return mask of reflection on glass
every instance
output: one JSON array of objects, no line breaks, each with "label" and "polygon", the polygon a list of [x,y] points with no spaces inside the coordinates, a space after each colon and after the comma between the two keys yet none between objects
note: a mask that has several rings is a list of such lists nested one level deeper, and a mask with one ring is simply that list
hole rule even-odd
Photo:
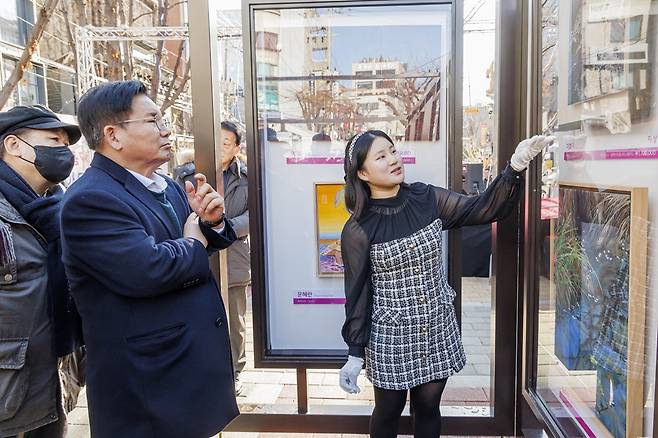
[{"label": "reflection on glass", "polygon": [[627,9],[619,5],[582,0],[571,2],[571,38],[569,104],[621,92],[628,93],[630,101],[635,101],[617,124],[622,124],[617,129],[630,130],[630,121],[648,116],[650,100],[649,75],[651,73],[649,61],[650,15],[651,0],[634,1]]},{"label": "reflection on glass", "polygon": [[[450,9],[445,6],[427,6],[368,7],[268,10],[255,11],[255,54],[257,111],[264,163],[265,212],[267,224],[268,304],[270,308],[270,342],[272,349],[345,351],[338,331],[344,319],[343,305],[310,305],[292,304],[319,299],[326,302],[344,298],[338,242],[334,227],[324,227],[318,194],[321,187],[336,189],[324,201],[338,206],[345,142],[354,133],[367,129],[382,129],[395,140],[407,166],[407,182],[420,181],[447,186],[447,62],[450,57]],[[465,193],[480,193],[494,175],[490,163],[494,151],[493,94],[496,0],[466,2],[464,49],[473,55],[464,60],[464,129]],[[490,244],[478,248],[477,264],[464,278],[463,331],[469,365],[450,380],[443,399],[445,415],[489,416],[492,412],[491,381],[492,358],[491,295],[488,281]],[[372,386],[361,376],[362,394],[348,397],[337,388],[335,371],[329,370],[309,374],[311,406],[315,413],[321,405],[359,405],[366,414],[373,406]],[[287,385],[262,405],[245,401],[245,409],[265,409],[266,403],[292,402],[294,387]],[[491,234],[488,227],[472,231],[479,237]]]},{"label": "reflection on glass", "polygon": [[[444,34],[447,17],[442,16],[435,20],[438,8],[418,7],[378,8],[310,9],[257,11],[256,66],[258,81],[258,108],[261,121],[267,120],[269,127],[290,132],[286,137],[310,137],[317,133],[326,133],[333,141],[344,142],[353,133],[365,128],[386,130],[395,140],[436,140],[439,136],[440,69],[444,65],[448,44]],[[395,19],[399,14],[401,21]]]},{"label": "reflection on glass", "polygon": [[[491,224],[485,224],[461,228],[462,272],[461,313],[463,342],[467,358],[466,368],[448,381],[447,393],[453,398],[448,404],[462,408],[454,412],[443,411],[450,415],[492,416],[494,411],[492,375],[494,369],[495,333],[492,327],[493,310],[490,275],[491,245]],[[492,158],[494,151],[495,126],[494,121],[494,76],[496,20],[497,0],[464,2],[463,69],[462,148],[462,193],[470,195],[480,194],[496,176]]]},{"label": "reflection on glass", "polygon": [[655,61],[658,55],[655,1],[614,2],[549,0],[543,3],[542,34],[542,122],[544,131],[558,136],[558,144],[545,151],[542,169],[542,195],[539,228],[541,234],[537,392],[568,436],[631,437],[646,435],[652,423],[657,329],[656,296],[647,292],[655,288],[657,267],[652,258],[651,247],[655,252],[656,228],[649,220],[656,217],[658,204],[656,162],[658,156]]},{"label": "reflection on glass", "polygon": [[[304,351],[319,354],[343,354],[346,347],[339,332],[344,320],[344,294],[340,232],[346,216],[342,200],[343,164],[346,140],[356,133],[368,129],[382,129],[395,140],[405,163],[408,182],[419,181],[445,186],[447,182],[447,83],[445,79],[450,58],[451,8],[445,5],[418,5],[414,6],[260,10],[255,12],[255,39],[254,43],[258,137],[263,157],[263,181],[266,230],[267,295],[270,318],[268,344],[273,350]],[[362,373],[359,383],[363,391],[358,396],[347,396],[338,386],[337,370],[317,370],[309,373],[309,395],[312,412],[338,412],[339,406],[357,405],[355,413],[369,414],[374,403],[373,388]],[[272,399],[258,403],[243,402],[246,409],[288,409],[294,387],[286,385]],[[459,404],[456,387],[448,404]]]}]

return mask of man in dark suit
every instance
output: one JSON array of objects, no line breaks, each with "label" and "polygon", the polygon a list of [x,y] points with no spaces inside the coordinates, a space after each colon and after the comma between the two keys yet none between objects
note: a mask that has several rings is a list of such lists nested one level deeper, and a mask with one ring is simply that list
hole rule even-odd
[{"label": "man in dark suit", "polygon": [[225,312],[216,281],[210,271],[208,254],[229,246],[236,238],[230,223],[224,220],[223,198],[198,173],[196,189],[189,181],[184,190],[171,180],[156,173],[156,169],[171,158],[170,130],[157,105],[147,96],[145,87],[138,81],[107,82],[90,90],[81,98],[78,111],[81,130],[95,154],[90,168],[66,193],[62,212],[63,257],[72,292],[81,314],[88,355],[87,390],[92,437],[207,438],[223,429],[238,413],[234,392],[230,345]]}]

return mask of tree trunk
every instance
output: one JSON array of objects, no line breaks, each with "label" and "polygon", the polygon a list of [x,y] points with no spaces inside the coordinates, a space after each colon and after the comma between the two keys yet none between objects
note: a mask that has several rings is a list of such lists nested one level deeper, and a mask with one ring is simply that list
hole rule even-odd
[{"label": "tree trunk", "polygon": [[[120,61],[121,57],[119,42],[106,42],[105,56],[108,67],[108,73],[106,77],[110,80],[120,80],[124,79]],[[115,0],[105,0],[105,12],[103,18],[103,25],[113,27],[118,25],[118,2]]]},{"label": "tree trunk", "polygon": [[32,33],[26,46],[23,51],[22,55],[14,70],[0,92],[0,108],[4,107],[15,89],[18,83],[22,78],[27,67],[31,60],[33,54],[37,47],[44,30],[57,5],[60,0],[46,0],[38,15],[38,18],[33,28]]},{"label": "tree trunk", "polygon": [[[155,62],[151,77],[151,83],[150,96],[153,101],[156,101],[160,86],[162,57],[164,48],[164,40],[158,40],[156,45]],[[160,27],[161,26],[166,26],[167,16],[167,0],[159,0],[157,14],[154,21],[154,26]]]},{"label": "tree trunk", "polygon": [[70,19],[71,13],[70,9],[72,4],[65,2],[60,9],[62,14],[64,18],[66,28],[68,44],[74,59],[74,67],[77,73],[78,60],[75,39],[71,25]]},{"label": "tree trunk", "polygon": [[[133,46],[131,41],[125,41],[121,43],[122,53],[122,61],[124,76],[127,80],[133,78],[133,65],[132,48]],[[134,10],[134,1],[129,1],[127,6],[129,10],[126,10],[126,3],[121,0],[120,6],[121,10],[122,24],[126,26],[130,26],[132,22]]]}]

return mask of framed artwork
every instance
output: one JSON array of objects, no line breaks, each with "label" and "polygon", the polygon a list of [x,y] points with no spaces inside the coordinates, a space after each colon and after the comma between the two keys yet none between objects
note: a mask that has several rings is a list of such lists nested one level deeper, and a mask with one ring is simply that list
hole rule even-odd
[{"label": "framed artwork", "polygon": [[629,94],[628,113],[629,120],[618,120],[621,124],[645,118],[650,115],[651,99],[652,65],[649,61],[650,55],[655,49],[649,35],[649,23],[651,15],[651,0],[639,0],[634,2],[632,7],[620,7],[621,3],[601,0],[573,0],[571,4],[569,63],[569,104],[573,104],[615,94],[626,90]]},{"label": "framed artwork", "polygon": [[315,210],[316,246],[317,273],[319,277],[338,277],[343,276],[344,268],[341,251],[340,238],[343,227],[350,215],[345,206],[344,193],[344,183],[314,183]]},{"label": "framed artwork", "polygon": [[647,188],[608,187],[603,189],[591,186],[560,183],[559,188],[559,217],[552,219],[554,264],[553,280],[556,287],[555,328],[555,355],[568,370],[590,371],[596,375],[596,399],[594,408],[597,420],[616,438],[641,436],[643,420],[645,311],[646,303],[648,192]]}]

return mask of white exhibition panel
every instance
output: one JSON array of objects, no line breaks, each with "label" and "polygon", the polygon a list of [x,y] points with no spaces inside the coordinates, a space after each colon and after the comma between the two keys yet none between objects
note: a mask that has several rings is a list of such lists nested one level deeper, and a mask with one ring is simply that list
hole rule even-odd
[{"label": "white exhibition panel", "polygon": [[[418,38],[411,30],[416,26],[436,29],[436,44],[419,45],[418,50],[391,55],[401,62],[410,62],[409,68],[421,68],[428,62],[434,66],[428,73],[439,73],[441,78],[438,114],[440,137],[438,141],[402,142],[396,145],[405,158],[406,182],[420,181],[445,187],[447,183],[447,77],[451,46],[451,7],[446,5],[401,6],[340,8],[340,11],[320,9],[321,15],[306,14],[309,9],[288,9],[263,11],[256,15],[256,29],[278,35],[277,53],[256,49],[256,61],[276,64],[276,75],[282,79],[275,81],[278,95],[278,111],[258,110],[260,126],[276,127],[279,142],[264,141],[261,157],[264,225],[265,287],[268,338],[266,348],[272,350],[347,350],[340,333],[344,318],[344,294],[343,277],[319,277],[317,270],[317,246],[315,208],[315,183],[343,183],[343,164],[335,161],[344,155],[345,144],[341,141],[312,144],[310,128],[298,121],[304,118],[297,101],[291,97],[303,86],[303,81],[284,79],[307,74],[309,60],[303,57],[305,31],[311,23],[344,32],[367,26],[386,26],[402,29],[409,38]],[[341,74],[351,74],[351,68],[334,62],[347,52],[352,64],[362,62],[354,47],[336,39],[331,46],[331,70],[337,66]],[[299,292],[308,292],[326,299],[323,304],[293,303]],[[375,36],[370,57],[386,55],[383,45],[379,46]],[[316,160],[316,164],[290,163],[293,158]],[[279,118],[288,119],[284,128],[274,120]],[[424,125],[428,127],[430,114],[425,113]],[[333,159],[333,163],[322,163],[322,157]],[[381,129],[375,123],[364,128]],[[351,87],[351,80],[341,85]],[[357,102],[360,96],[351,95]]]},{"label": "white exhibition panel", "polygon": [[[317,277],[314,183],[334,183],[343,181],[343,164],[286,164],[287,148],[285,143],[266,143],[265,148],[265,204],[267,295],[268,320],[270,337],[270,348],[275,349],[347,349],[339,332],[344,320],[344,306],[340,304],[293,304],[293,299],[299,291],[312,291],[335,297],[344,297],[343,277]],[[447,183],[447,145],[442,142],[403,142],[399,147],[404,151],[409,151],[416,156],[416,164],[405,164],[406,182],[421,181],[445,187]]]}]

